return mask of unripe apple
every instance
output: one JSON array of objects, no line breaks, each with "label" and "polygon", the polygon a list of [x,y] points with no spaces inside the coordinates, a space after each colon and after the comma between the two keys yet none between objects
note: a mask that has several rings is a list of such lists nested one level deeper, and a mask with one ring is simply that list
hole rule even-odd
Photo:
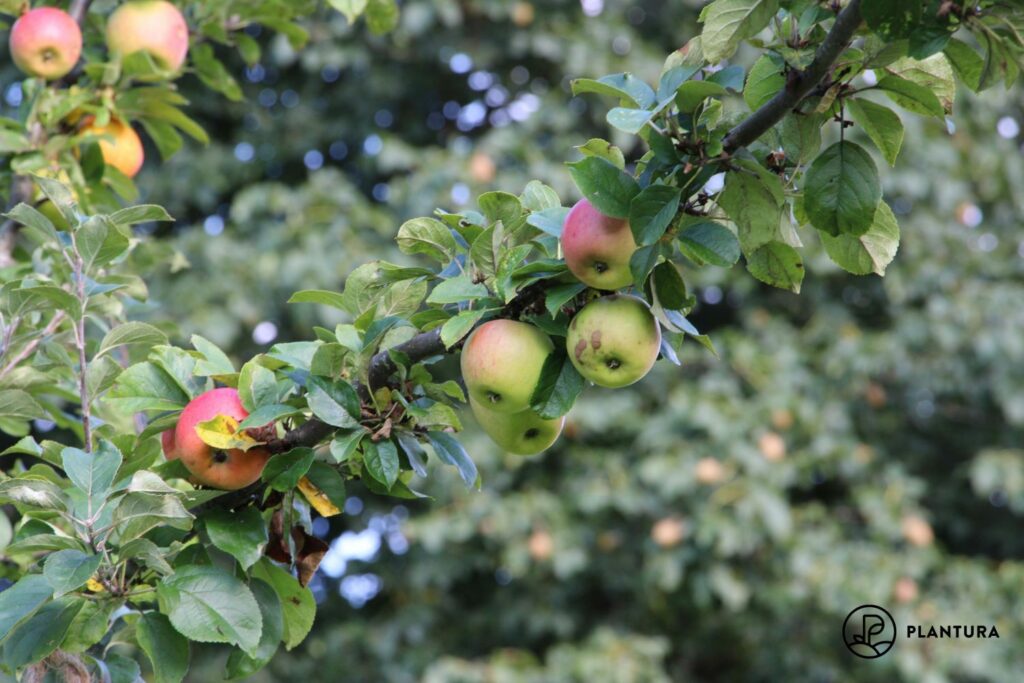
[{"label": "unripe apple", "polygon": [[175,438],[176,429],[168,429],[161,434],[161,444],[166,460],[174,460],[179,458]]},{"label": "unripe apple", "polygon": [[118,119],[111,118],[107,126],[97,126],[94,122],[94,117],[90,116],[84,119],[82,128],[80,132],[100,136],[97,141],[105,163],[115,168],[130,178],[135,176],[142,167],[144,160],[144,152],[141,139],[130,125]]},{"label": "unripe apple", "polygon": [[575,205],[566,217],[561,238],[565,261],[568,268],[579,280],[590,287],[606,290],[615,290],[629,285],[634,280],[630,268],[630,260],[637,247],[628,221],[602,215],[585,197]]},{"label": "unripe apple", "polygon": [[258,480],[271,453],[261,448],[255,448],[245,451],[239,449],[223,450],[215,449],[202,441],[195,429],[198,424],[222,415],[241,421],[249,415],[242,404],[236,388],[218,388],[203,393],[188,403],[180,416],[174,435],[178,456],[197,481],[211,487],[228,490],[240,489]]},{"label": "unripe apple", "polygon": [[470,395],[470,404],[475,417],[480,426],[496,444],[506,451],[518,455],[533,455],[544,451],[556,441],[561,432],[565,422],[565,417],[550,419],[542,418],[530,409],[511,414],[501,413],[489,409],[477,402]]},{"label": "unripe apple", "polygon": [[188,27],[182,13],[172,4],[163,0],[137,0],[120,5],[109,17],[106,29],[106,42],[110,50],[125,56],[141,51],[147,52],[161,68],[174,72],[178,71],[184,63],[189,45]]},{"label": "unripe apple", "polygon": [[82,34],[76,21],[67,13],[57,8],[41,7],[24,13],[14,24],[10,33],[9,44],[12,60],[22,72],[30,76],[51,80],[61,78],[71,71],[80,57],[82,48]]},{"label": "unripe apple", "polygon": [[661,342],[660,326],[647,304],[639,298],[626,295],[611,295],[594,300],[578,312],[571,321],[567,337],[567,349],[571,362],[585,378],[601,386],[615,388],[627,386],[639,380],[649,372],[658,356]]},{"label": "unripe apple", "polygon": [[533,325],[517,321],[502,319],[486,322],[475,330],[466,342],[461,355],[461,371],[471,397],[478,403],[495,412],[508,414],[521,412],[528,408],[531,396],[540,378],[545,360],[554,348],[549,337]]}]

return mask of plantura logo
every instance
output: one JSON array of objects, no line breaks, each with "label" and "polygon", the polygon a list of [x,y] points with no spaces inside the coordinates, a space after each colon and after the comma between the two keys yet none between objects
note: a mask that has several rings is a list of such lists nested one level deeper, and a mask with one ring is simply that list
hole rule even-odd
[{"label": "plantura logo", "polygon": [[893,646],[896,636],[896,624],[890,613],[880,606],[870,604],[857,607],[847,615],[843,625],[843,639],[846,646],[854,655],[866,659],[875,659],[887,653]]}]

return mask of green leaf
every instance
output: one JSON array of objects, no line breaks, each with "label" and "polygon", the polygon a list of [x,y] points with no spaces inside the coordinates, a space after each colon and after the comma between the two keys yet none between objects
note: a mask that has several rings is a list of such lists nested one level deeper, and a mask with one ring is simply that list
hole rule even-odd
[{"label": "green leaf", "polygon": [[168,340],[167,335],[156,327],[143,322],[131,321],[119,325],[111,329],[103,338],[94,360],[120,346],[140,344],[151,346],[159,344],[166,344]]},{"label": "green leaf", "polygon": [[867,231],[871,224],[878,204],[881,198],[881,188],[876,166],[868,153],[857,144],[843,140],[830,146],[817,157],[806,173],[804,181],[804,208],[814,227],[834,236],[842,234],[860,235]]},{"label": "green leaf", "polygon": [[162,206],[149,204],[147,205],[138,205],[119,210],[109,216],[109,220],[114,223],[124,225],[132,225],[140,223],[159,221],[174,221],[173,217]]},{"label": "green leaf", "polygon": [[329,4],[345,16],[349,24],[354,24],[357,19],[362,15],[366,8],[367,4],[367,0],[328,0]]},{"label": "green leaf", "polygon": [[651,120],[657,112],[652,110],[621,107],[615,107],[609,111],[606,117],[607,122],[612,126],[624,132],[634,135],[640,132]]},{"label": "green leaf", "polygon": [[390,490],[397,480],[400,469],[400,464],[396,445],[389,440],[376,443],[371,440],[364,440],[362,444],[364,463],[367,473]]},{"label": "green leaf", "polygon": [[343,509],[346,501],[346,489],[344,480],[336,468],[322,462],[314,462],[305,476],[313,483],[336,508]]},{"label": "green leaf", "polygon": [[400,250],[407,254],[423,254],[443,264],[453,260],[457,250],[457,244],[450,228],[443,223],[433,218],[421,217],[407,221],[400,227],[396,240]]},{"label": "green leaf", "polygon": [[71,226],[77,226],[79,217],[78,206],[69,188],[59,181],[41,176],[32,175],[32,179],[57,208]]},{"label": "green leaf", "polygon": [[484,284],[472,281],[468,274],[463,274],[440,282],[431,292],[426,301],[433,304],[445,304],[460,303],[475,300],[489,296],[490,292]]},{"label": "green leaf", "polygon": [[476,482],[478,474],[476,466],[462,445],[453,435],[445,432],[428,432],[427,437],[438,458],[443,462],[456,468],[467,487],[472,487]]},{"label": "green leaf", "polygon": [[180,566],[173,575],[164,578],[157,586],[157,594],[161,612],[167,615],[175,629],[190,640],[208,643],[232,643],[251,655],[259,644],[262,627],[262,617],[257,603],[248,587],[230,573],[215,566]]},{"label": "green leaf", "polygon": [[884,70],[888,76],[878,83],[882,88],[882,82],[892,77],[896,77],[915,84],[924,88],[934,95],[940,103],[942,111],[935,116],[952,113],[956,90],[956,86],[953,69],[949,61],[943,53],[936,53],[924,59],[902,58],[886,66]]},{"label": "green leaf", "polygon": [[278,383],[274,372],[262,365],[260,361],[264,357],[258,356],[245,363],[239,372],[238,383],[239,397],[244,407],[251,412],[261,407],[277,404],[279,399]]},{"label": "green leaf", "polygon": [[348,310],[345,304],[343,296],[338,293],[325,290],[304,290],[296,292],[288,299],[287,303],[311,303],[324,305],[344,311]]},{"label": "green leaf", "polygon": [[282,492],[286,492],[296,487],[299,481],[308,471],[315,457],[315,452],[311,448],[299,447],[273,456],[267,463],[262,474],[262,478],[272,489]]},{"label": "green leaf", "polygon": [[553,286],[547,290],[545,297],[545,307],[552,317],[556,316],[559,310],[567,303],[580,293],[587,289],[587,285],[577,282]]},{"label": "green leaf", "polygon": [[4,416],[22,419],[48,418],[48,414],[31,395],[21,389],[0,390],[0,416]]},{"label": "green leaf", "polygon": [[143,362],[131,366],[121,373],[107,397],[109,401],[116,404],[121,410],[131,413],[152,410],[172,411],[181,409],[191,398],[173,378],[164,370],[149,362]]},{"label": "green leaf", "polygon": [[933,91],[924,86],[897,76],[889,75],[880,79],[877,85],[890,99],[903,108],[912,112],[928,116],[941,117],[944,112],[942,103]]},{"label": "green leaf", "polygon": [[902,144],[904,135],[904,127],[899,116],[889,108],[865,99],[852,98],[846,100],[845,105],[852,118],[866,133],[882,153],[887,162],[893,167]]},{"label": "green leaf", "polygon": [[86,495],[93,511],[104,501],[109,493],[116,474],[123,460],[121,453],[110,442],[103,440],[96,452],[88,453],[77,448],[67,447],[62,452],[63,467],[72,483]]},{"label": "green leaf", "polygon": [[194,373],[200,376],[209,376],[218,377],[235,374],[234,365],[225,353],[214,343],[195,333],[190,340],[192,344],[205,358],[196,362]]},{"label": "green leaf", "polygon": [[266,525],[257,507],[248,506],[233,512],[225,509],[216,509],[204,515],[203,520],[206,531],[213,545],[234,557],[245,571],[259,560],[268,542],[268,533]]},{"label": "green leaf", "polygon": [[570,174],[583,195],[603,214],[617,218],[628,218],[631,200],[641,191],[634,178],[603,158],[591,156],[568,164]]},{"label": "green leaf", "polygon": [[228,678],[235,678],[252,675],[268,663],[277,651],[284,632],[284,616],[282,603],[277,593],[271,585],[258,579],[251,579],[249,587],[259,606],[262,619],[262,630],[259,643],[255,651],[251,656],[238,650],[231,651],[227,661],[226,670]]},{"label": "green leaf", "polygon": [[398,25],[399,19],[399,11],[396,0],[368,0],[365,12],[367,24],[373,34],[381,35],[390,32]]},{"label": "green leaf", "polygon": [[848,272],[859,275],[874,273],[883,276],[887,266],[895,257],[899,244],[900,234],[897,219],[887,204],[883,200],[878,205],[872,224],[864,234],[858,236],[846,235],[832,236],[821,232],[821,238],[826,251],[832,261]]},{"label": "green leaf", "polygon": [[621,170],[625,168],[625,159],[622,150],[618,147],[605,140],[597,138],[592,138],[582,145],[576,146],[575,149],[585,156],[594,156],[605,159]]},{"label": "green leaf", "polygon": [[243,97],[241,88],[225,66],[215,57],[212,45],[208,43],[194,43],[189,50],[190,59],[200,80],[208,87],[224,95],[234,101],[241,101]]},{"label": "green leaf", "polygon": [[17,628],[39,610],[53,595],[53,587],[42,574],[30,574],[22,577],[16,583],[0,593],[0,643],[4,642]]},{"label": "green leaf", "polygon": [[11,502],[21,505],[49,510],[62,510],[66,508],[63,491],[50,481],[40,479],[16,478],[0,482],[0,501]]},{"label": "green leaf", "polygon": [[441,339],[446,349],[449,349],[468,334],[484,315],[494,309],[478,309],[464,311],[446,321],[441,329]]},{"label": "green leaf", "polygon": [[974,92],[978,92],[981,87],[981,79],[985,66],[984,60],[975,50],[966,43],[953,37],[946,46],[943,51],[956,75]]},{"label": "green leaf", "polygon": [[284,630],[283,641],[289,650],[302,642],[312,627],[316,611],[316,602],[310,589],[301,586],[292,575],[264,558],[252,568],[251,575],[266,582],[274,588],[281,601],[284,617]]},{"label": "green leaf", "polygon": [[46,605],[9,635],[4,643],[3,652],[5,664],[13,670],[41,660],[57,649],[67,633],[75,617],[82,608],[85,601],[77,596],[65,596]]},{"label": "green leaf", "polygon": [[301,413],[300,409],[293,406],[281,404],[273,404],[259,407],[243,420],[239,424],[238,429],[246,429],[254,427],[260,427],[270,424],[286,417]]},{"label": "green leaf", "polygon": [[625,105],[641,108],[648,108],[656,102],[656,95],[653,89],[645,82],[628,73],[621,73],[604,76],[597,80],[589,79],[575,79],[571,84],[573,95],[578,95],[584,93],[593,93],[617,98]]},{"label": "green leaf", "polygon": [[530,407],[544,419],[554,419],[568,413],[585,386],[585,381],[570,361],[563,345],[558,345],[545,361],[541,375],[531,397]]},{"label": "green leaf", "polygon": [[921,0],[863,0],[861,7],[861,13],[868,26],[883,39],[889,42],[908,37],[920,21],[922,6]]},{"label": "green leaf", "polygon": [[747,263],[748,272],[759,280],[773,286],[799,293],[804,273],[803,265],[798,252],[792,247],[782,242],[772,241],[760,247],[748,256]]},{"label": "green leaf", "polygon": [[518,197],[507,192],[493,191],[479,195],[478,204],[488,224],[501,221],[509,231],[521,217],[523,209]]},{"label": "green leaf", "polygon": [[161,550],[155,543],[145,538],[138,538],[120,546],[118,555],[121,560],[135,560],[138,564],[152,569],[162,575],[173,574],[173,569],[165,557],[165,551]]},{"label": "green leaf", "polygon": [[52,587],[54,597],[58,597],[75,590],[82,586],[94,575],[102,560],[102,555],[88,554],[78,550],[69,549],[59,551],[49,555],[44,563],[43,574]]},{"label": "green leaf", "polygon": [[681,84],[676,92],[675,99],[676,106],[682,113],[692,113],[708,97],[723,95],[728,91],[723,85],[709,80],[701,80],[699,81],[687,81]]},{"label": "green leaf", "polygon": [[309,378],[307,400],[309,407],[318,418],[333,426],[349,429],[359,426],[358,419],[360,415],[360,402],[355,390],[345,381],[332,381],[328,378],[314,377]]},{"label": "green leaf", "polygon": [[821,146],[821,136],[822,116],[812,112],[805,114],[790,113],[783,119],[780,129],[781,140],[784,152],[793,161],[800,164],[804,164],[816,156]]},{"label": "green leaf", "polygon": [[547,234],[560,239],[565,220],[570,210],[568,207],[563,207],[559,206],[532,212],[527,219],[527,223]]},{"label": "green leaf", "polygon": [[650,185],[634,197],[631,203],[629,213],[629,224],[637,244],[642,246],[652,244],[660,239],[677,214],[681,196],[681,189],[663,185]]},{"label": "green leaf", "polygon": [[531,212],[560,207],[561,202],[556,191],[547,185],[537,180],[532,180],[528,182],[519,198],[522,206]]},{"label": "green leaf", "polygon": [[8,212],[4,216],[21,224],[37,230],[47,237],[55,242],[59,242],[56,226],[43,214],[28,204],[20,203],[13,208]]},{"label": "green leaf", "polygon": [[765,27],[777,11],[779,4],[777,0],[715,0],[702,9],[699,20],[704,24],[701,35],[701,46],[707,63],[715,64],[731,56],[742,40],[753,37]]},{"label": "green leaf", "polygon": [[113,601],[89,601],[83,603],[82,607],[73,619],[65,637],[59,646],[63,652],[82,653],[101,641],[106,636],[110,626],[110,617],[116,606]]},{"label": "green leaf", "polygon": [[155,527],[164,526],[185,530],[191,527],[192,517],[176,495],[134,492],[124,495],[114,512],[113,524],[118,534],[119,542],[123,544],[130,540],[140,537]]},{"label": "green leaf", "polygon": [[657,243],[651,245],[640,247],[633,253],[630,259],[630,269],[634,284],[638,287],[642,287],[648,276],[653,269],[657,264],[663,254],[664,248],[661,243]]},{"label": "green leaf", "polygon": [[773,55],[766,54],[761,56],[750,69],[743,92],[743,97],[751,111],[755,111],[771,99],[777,93],[785,87],[786,80],[783,74],[785,65],[783,61]]},{"label": "green leaf", "polygon": [[350,431],[338,433],[332,441],[330,445],[330,451],[336,462],[344,462],[350,459],[356,451],[363,437],[367,435],[366,430],[361,427]]},{"label": "green leaf", "polygon": [[704,262],[721,267],[730,267],[738,261],[741,253],[739,241],[735,235],[726,227],[712,221],[702,220],[700,222],[689,225],[678,233],[678,239],[684,254],[701,266]]},{"label": "green leaf", "polygon": [[156,683],[180,683],[188,672],[189,664],[189,641],[174,629],[166,615],[153,611],[143,613],[136,625],[136,637],[139,645],[149,659],[152,666]]},{"label": "green leaf", "polygon": [[652,272],[652,288],[658,302],[663,309],[678,310],[685,308],[689,298],[687,294],[686,286],[676,266],[671,261],[666,261],[657,265]]},{"label": "green leaf", "polygon": [[778,237],[784,198],[781,180],[758,165],[753,173],[746,170],[731,171],[727,173],[724,188],[717,199],[719,205],[737,226],[739,234],[739,240],[744,252],[748,252]]}]

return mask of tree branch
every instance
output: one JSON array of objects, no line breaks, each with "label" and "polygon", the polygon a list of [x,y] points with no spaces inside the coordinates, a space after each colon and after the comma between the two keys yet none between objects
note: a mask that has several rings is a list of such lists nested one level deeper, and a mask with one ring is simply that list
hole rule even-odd
[{"label": "tree branch", "polygon": [[[792,73],[785,88],[728,133],[723,142],[726,152],[733,152],[752,143],[776,124],[825,78],[861,23],[860,0],[852,0],[838,15],[831,29],[817,51],[812,62],[805,70]],[[283,438],[269,443],[266,448],[275,453],[285,452],[299,446],[313,446],[327,438],[336,429],[314,418],[286,434]],[[440,327],[428,332],[422,333],[393,348],[415,362],[447,352],[440,336]],[[369,389],[357,384],[362,399],[369,400],[372,389],[386,386],[389,377],[398,369],[387,351],[381,351],[372,358],[368,375]]]},{"label": "tree branch", "polygon": [[68,13],[73,19],[81,25],[83,22],[90,6],[93,0],[73,0],[69,7]]},{"label": "tree branch", "polygon": [[802,101],[805,96],[827,75],[835,61],[847,46],[862,20],[860,9],[861,0],[852,0],[838,15],[831,29],[819,47],[812,62],[805,70],[792,72],[785,87],[766,103],[730,131],[722,141],[726,152],[733,152],[752,143],[769,130]]}]

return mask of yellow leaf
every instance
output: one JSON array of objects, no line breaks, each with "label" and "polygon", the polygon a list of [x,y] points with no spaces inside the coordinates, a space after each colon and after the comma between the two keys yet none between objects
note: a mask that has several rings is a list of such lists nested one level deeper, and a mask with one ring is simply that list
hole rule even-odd
[{"label": "yellow leaf", "polygon": [[106,591],[105,590],[104,586],[98,581],[94,578],[89,578],[85,585],[87,590],[97,593]]},{"label": "yellow leaf", "polygon": [[321,516],[328,517],[340,514],[341,510],[330,501],[323,491],[314,485],[308,478],[304,476],[298,481],[298,488],[307,500],[316,510]]},{"label": "yellow leaf", "polygon": [[245,451],[264,443],[256,440],[244,431],[238,432],[239,421],[229,416],[223,415],[217,415],[213,419],[198,423],[195,427],[196,433],[203,442],[215,449],[224,450],[239,449]]}]

